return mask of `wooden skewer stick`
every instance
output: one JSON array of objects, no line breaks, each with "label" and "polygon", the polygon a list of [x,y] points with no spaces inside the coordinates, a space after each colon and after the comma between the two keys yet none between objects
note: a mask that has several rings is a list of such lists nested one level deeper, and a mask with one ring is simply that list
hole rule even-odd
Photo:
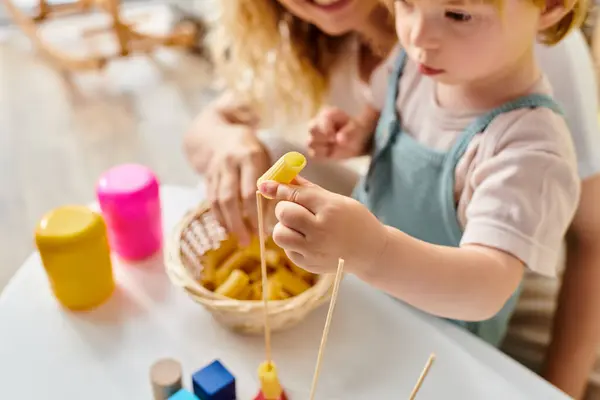
[{"label": "wooden skewer stick", "polygon": [[267,365],[272,366],[271,336],[269,320],[268,307],[267,278],[267,270],[265,254],[266,250],[265,247],[265,232],[263,212],[264,208],[264,198],[259,190],[256,193],[258,212],[259,235],[261,262],[262,288],[262,295],[264,306],[263,308],[264,312],[264,321],[265,329],[264,333],[265,337],[265,348]]},{"label": "wooden skewer stick", "polygon": [[435,354],[432,353],[429,358],[411,394],[409,398],[409,400],[414,400],[423,383],[424,379],[428,373],[435,359]]},{"label": "wooden skewer stick", "polygon": [[323,354],[329,331],[339,289],[340,284],[343,274],[344,260],[340,258],[338,264],[332,295],[326,320],[322,336],[320,347],[318,352],[316,365],[311,388],[309,400],[313,400],[315,395],[318,378]]}]

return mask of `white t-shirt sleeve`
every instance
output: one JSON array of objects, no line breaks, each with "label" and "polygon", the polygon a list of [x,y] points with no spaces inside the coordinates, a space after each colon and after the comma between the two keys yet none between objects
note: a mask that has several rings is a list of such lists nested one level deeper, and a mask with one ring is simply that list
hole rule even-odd
[{"label": "white t-shirt sleeve", "polygon": [[[576,157],[567,126],[563,118],[547,108],[541,107],[533,110],[523,109],[509,112],[496,117],[477,141],[472,142],[469,150],[476,150],[475,159],[472,163],[466,190],[458,209],[465,208],[466,223],[461,244],[478,244],[499,249],[518,258],[530,269],[544,275],[555,276],[560,253],[560,246],[578,205],[581,182],[577,172]],[[465,155],[464,162],[470,159]]]},{"label": "white t-shirt sleeve", "polygon": [[577,155],[579,175],[583,180],[600,172],[600,132],[598,116],[598,88],[592,58],[582,33],[576,29],[562,41],[554,46],[538,45],[536,49],[537,57],[553,88],[553,96],[564,110],[567,122],[573,138]]}]

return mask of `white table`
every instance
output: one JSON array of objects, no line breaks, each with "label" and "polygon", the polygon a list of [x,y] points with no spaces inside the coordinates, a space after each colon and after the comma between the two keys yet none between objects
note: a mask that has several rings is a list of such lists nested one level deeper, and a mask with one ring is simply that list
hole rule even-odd
[{"label": "white table", "polygon": [[[256,368],[264,358],[263,338],[236,335],[219,326],[206,311],[167,281],[161,258],[139,265],[114,264],[119,288],[107,303],[94,311],[86,313],[73,313],[63,310],[53,298],[37,255],[33,254],[23,265],[0,297],[0,392],[5,400],[139,400],[152,398],[148,375],[150,365],[160,357],[174,357],[183,363],[185,384],[189,389],[191,373],[218,357],[236,375],[239,400],[250,400],[258,388]],[[430,353],[435,351],[437,358],[418,396],[418,400],[433,399],[503,399],[569,399],[564,394],[497,351],[453,326],[415,312],[397,301],[349,277],[342,284],[320,378],[317,398],[325,400],[406,399]],[[274,358],[279,367],[281,380],[292,400],[307,399],[326,309],[325,305],[295,328],[273,336]],[[164,225],[167,235],[182,215],[200,199],[201,193],[190,189],[162,187]]]}]

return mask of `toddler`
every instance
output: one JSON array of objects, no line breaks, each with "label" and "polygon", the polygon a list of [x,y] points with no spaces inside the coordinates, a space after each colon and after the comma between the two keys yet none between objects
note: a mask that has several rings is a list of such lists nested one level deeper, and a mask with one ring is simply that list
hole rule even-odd
[{"label": "toddler", "polygon": [[582,20],[583,6],[575,0],[556,1],[515,0],[480,1],[464,0],[392,0],[400,46],[389,58],[390,68],[374,76],[371,83],[371,105],[354,117],[334,108],[323,109],[311,124],[309,147],[313,157],[341,159],[371,154],[370,170],[359,182],[351,199],[329,192],[299,177],[293,186],[267,182],[259,186],[262,193],[280,200],[275,210],[279,222],[273,233],[274,239],[298,265],[317,273],[334,272],[339,257],[346,259],[346,269],[368,283],[417,308],[459,324],[491,344],[499,346],[518,296],[525,268],[547,275],[554,275],[562,240],[576,209],[580,191],[575,154],[568,128],[534,57],[534,42],[539,38],[549,44],[555,43]]}]

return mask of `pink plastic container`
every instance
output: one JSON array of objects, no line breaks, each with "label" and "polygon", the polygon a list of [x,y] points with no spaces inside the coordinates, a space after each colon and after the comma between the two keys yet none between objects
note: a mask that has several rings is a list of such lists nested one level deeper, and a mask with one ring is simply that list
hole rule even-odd
[{"label": "pink plastic container", "polygon": [[146,259],[161,250],[163,238],[161,214],[161,206],[158,180],[154,173],[145,166],[134,164],[124,164],[113,168],[105,172],[100,178],[97,184],[96,191],[98,201],[107,226],[109,242],[112,250],[122,258],[127,260],[136,261]]}]

